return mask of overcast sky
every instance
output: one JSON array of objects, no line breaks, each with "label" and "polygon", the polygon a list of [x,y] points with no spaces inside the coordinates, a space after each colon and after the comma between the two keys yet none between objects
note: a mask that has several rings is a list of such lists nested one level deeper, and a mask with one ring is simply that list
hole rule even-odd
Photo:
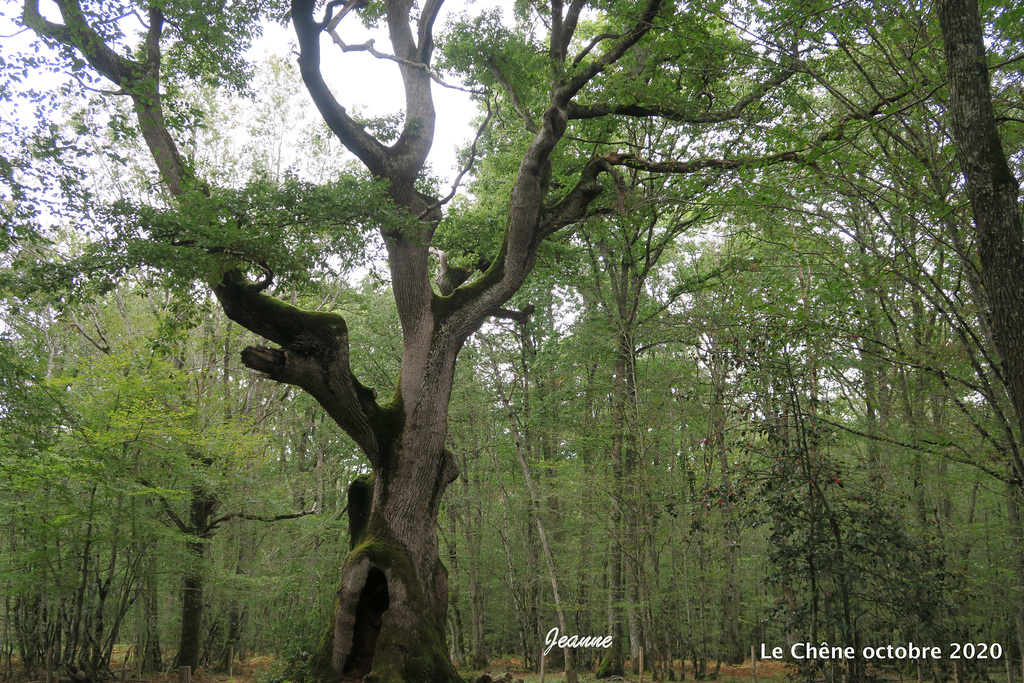
[{"label": "overcast sky", "polygon": [[[393,62],[377,59],[366,52],[341,52],[325,35],[323,43],[323,70],[341,104],[366,116],[379,116],[401,112],[404,103],[398,68]],[[429,160],[438,176],[450,180],[457,172],[455,150],[471,141],[475,131],[472,122],[478,112],[467,94],[434,84],[434,95],[438,118],[433,149]],[[33,49],[35,37],[30,31],[18,31],[15,21],[20,14],[20,4],[9,0],[0,0],[0,58],[16,51]],[[268,25],[251,50],[250,57],[255,60],[272,55],[295,61],[295,42],[292,28],[273,23]],[[377,50],[390,53],[390,45],[385,31],[367,31],[355,16],[349,16],[338,29],[345,43],[360,44],[373,37]],[[507,4],[501,0],[449,0],[435,25],[440,30],[450,16],[470,7],[474,12],[493,6]],[[34,105],[16,99],[11,101],[0,100],[0,115],[11,120],[23,120],[33,115]],[[50,88],[57,89],[61,81],[61,77],[36,74],[31,78],[31,87],[38,88],[51,82]],[[44,0],[40,7],[44,15],[57,21],[59,13],[54,5]]]},{"label": "overcast sky", "polygon": [[[398,66],[389,60],[379,60],[365,51],[343,52],[325,37],[323,41],[323,72],[342,105],[368,116],[381,116],[401,112],[405,104]],[[475,132],[472,122],[478,111],[467,93],[441,86],[434,83],[433,92],[438,116],[433,148],[429,160],[437,174],[443,178],[453,178],[457,172],[455,150],[472,140]],[[254,46],[251,54],[254,60],[270,53],[294,61],[295,38],[291,27],[269,26]],[[375,47],[382,52],[391,52],[385,31],[370,32],[353,16],[339,27],[342,39],[348,44],[360,44],[375,38]],[[449,0],[448,13],[441,16],[435,27],[440,28],[451,13],[465,7],[466,3],[459,0]]]}]

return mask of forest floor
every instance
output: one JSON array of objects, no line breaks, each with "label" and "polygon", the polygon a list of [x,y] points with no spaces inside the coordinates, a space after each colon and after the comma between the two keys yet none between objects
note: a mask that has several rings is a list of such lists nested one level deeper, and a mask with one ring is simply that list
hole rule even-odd
[{"label": "forest floor", "polygon": [[[514,681],[526,683],[538,683],[542,680],[538,673],[524,671],[520,661],[508,658],[494,661],[488,671],[459,671],[468,683],[474,683],[484,672],[493,677],[510,673]],[[745,683],[754,683],[754,678],[749,661],[737,666],[722,664],[717,677],[706,676],[703,680],[724,683],[740,682]],[[789,679],[789,672],[784,662],[758,662],[756,680],[776,683]],[[675,666],[674,681],[695,681],[692,664],[687,661],[683,677],[679,664]],[[634,683],[654,681],[649,673],[645,673],[642,679],[635,675],[605,679],[614,683]],[[544,680],[556,683],[565,680],[564,672],[559,670],[547,671]],[[592,672],[584,671],[578,674],[580,681],[594,681],[598,680]],[[709,669],[714,669],[712,664]]]},{"label": "forest floor", "polygon": [[[278,660],[269,656],[252,656],[242,663],[236,660],[231,672],[212,671],[208,673],[201,669],[191,677],[192,683],[283,683],[279,673]],[[473,683],[484,673],[494,677],[510,674],[515,682],[540,683],[540,674],[523,670],[521,661],[510,658],[494,660],[487,671],[459,671],[467,683]],[[754,683],[749,661],[739,666],[722,665],[717,678],[705,678],[722,683]],[[759,662],[757,668],[757,682],[768,681],[776,683],[787,680],[787,670],[782,662]],[[112,683],[134,683],[137,679],[134,673],[123,668],[123,660],[119,661],[115,657],[111,668],[115,676]],[[178,673],[157,674],[144,674],[140,680],[144,683],[179,683]],[[564,682],[564,671],[547,671],[543,681],[554,683]],[[680,678],[680,667],[676,666],[675,681],[694,681],[692,666],[687,662],[685,676]],[[639,683],[641,679],[635,675],[605,679],[615,683]],[[15,667],[13,679],[25,683],[44,683],[45,679],[37,681],[27,681]],[[579,672],[579,679],[584,682],[597,680],[592,672]],[[653,681],[649,674],[645,674],[643,681]],[[53,676],[54,682],[64,679],[64,676]],[[0,683],[6,678],[0,673]]]}]

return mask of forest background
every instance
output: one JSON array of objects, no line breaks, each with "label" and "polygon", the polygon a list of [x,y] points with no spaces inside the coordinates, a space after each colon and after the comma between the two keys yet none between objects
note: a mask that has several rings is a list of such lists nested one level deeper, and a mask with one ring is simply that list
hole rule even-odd
[{"label": "forest background", "polygon": [[[806,642],[844,646],[984,644],[1019,664],[1024,647],[1024,544],[1018,355],[1024,348],[1003,323],[1020,312],[1022,268],[998,270],[979,210],[996,206],[972,187],[969,130],[986,131],[956,90],[954,3],[747,3],[519,2],[501,12],[452,13],[438,32],[436,61],[402,62],[396,16],[430,35],[424,17],[441,3],[329,3],[320,30],[346,49],[400,65],[407,98],[395,114],[332,119],[289,54],[249,64],[245,48],[263,20],[294,21],[306,4],[61,3],[7,5],[34,34],[26,49],[0,51],[2,262],[0,298],[0,678],[72,671],[95,680],[110,675],[113,653],[140,670],[227,665],[232,654],[274,653],[280,677],[311,678],[336,608],[339,567],[356,567],[366,528],[358,507],[387,470],[367,442],[322,396],[275,376],[266,338],[293,352],[295,341],[232,307],[232,295],[271,295],[303,310],[344,314],[352,384],[374,406],[408,379],[413,320],[394,286],[402,239],[421,251],[432,301],[470,300],[509,254],[524,166],[562,111],[567,120],[538,173],[547,225],[532,244],[522,284],[486,311],[457,349],[442,448],[458,469],[432,520],[449,581],[442,616],[445,658],[473,671],[504,655],[535,671],[547,632],[614,636],[611,650],[554,651],[548,665],[611,674],[645,664],[658,679],[679,675],[668,663],[686,659],[697,678],[744,659],[752,645]],[[424,138],[412,71],[466,90],[481,107],[476,139],[461,152],[457,194],[422,162],[404,196],[356,128],[396,149]],[[1002,163],[1015,207],[1022,122],[1020,7],[1008,4],[981,7],[992,148],[975,155]],[[864,662],[805,661],[799,675],[862,680],[874,673],[906,674],[905,662]],[[924,676],[983,678],[995,658],[929,661]],[[338,37],[338,16],[349,27],[388,26],[395,52]],[[122,60],[164,68],[111,85],[101,42]],[[175,139],[182,166],[152,160],[156,128]],[[356,596],[381,589],[371,567]],[[412,240],[408,210],[431,230]],[[1022,241],[1017,213],[1007,239]]]}]

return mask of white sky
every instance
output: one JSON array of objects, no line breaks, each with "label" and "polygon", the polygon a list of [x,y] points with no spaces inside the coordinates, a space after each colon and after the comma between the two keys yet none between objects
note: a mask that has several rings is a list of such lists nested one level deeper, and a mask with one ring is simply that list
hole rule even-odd
[{"label": "white sky", "polygon": [[[325,35],[322,39],[322,71],[340,103],[351,112],[356,109],[364,116],[378,116],[400,113],[404,105],[403,91],[397,65],[390,61],[377,59],[364,50],[344,53]],[[471,142],[475,132],[472,121],[478,113],[468,94],[433,83],[433,93],[438,116],[433,147],[428,161],[442,179],[451,179],[457,174],[455,149]],[[255,43],[251,54],[254,60],[265,53],[294,61],[295,40],[292,28],[274,24],[266,28],[264,34]],[[362,44],[372,37],[378,51],[390,53],[390,45],[385,31],[368,31],[355,16],[348,16],[339,27],[340,36],[348,44]],[[445,11],[435,24],[435,31],[443,27],[448,16],[465,8],[468,3],[463,0],[448,0]],[[472,3],[476,9],[487,5]]]},{"label": "white sky", "polygon": [[[393,62],[377,59],[365,52],[344,53],[325,35],[322,41],[323,71],[340,103],[350,111],[357,110],[366,117],[400,113],[404,104],[398,69]],[[472,140],[475,131],[472,122],[478,112],[467,94],[434,84],[433,90],[438,117],[434,143],[429,162],[445,184],[457,174],[455,150]],[[15,22],[20,14],[20,3],[13,0],[0,0],[0,60],[5,53],[32,49],[37,39],[30,31],[18,32]],[[250,52],[250,59],[257,60],[266,55],[275,55],[294,62],[295,42],[293,29],[273,23],[269,24]],[[365,43],[368,38],[375,38],[375,47],[382,52],[390,52],[390,44],[385,31],[370,31],[364,28],[356,16],[349,16],[338,28],[344,41],[351,44]],[[440,30],[450,16],[472,6],[474,12],[509,3],[502,0],[448,0],[435,25],[435,31]],[[0,100],[0,115],[12,121],[24,121],[33,115],[33,106],[26,101]],[[33,74],[28,86],[57,88],[63,79],[59,75]],[[58,21],[59,13],[53,4],[44,0],[40,7],[43,15]]]}]

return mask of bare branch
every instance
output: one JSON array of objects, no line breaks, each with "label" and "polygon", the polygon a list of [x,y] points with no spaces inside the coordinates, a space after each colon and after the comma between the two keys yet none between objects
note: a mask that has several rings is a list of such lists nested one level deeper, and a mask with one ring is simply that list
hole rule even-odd
[{"label": "bare branch", "polygon": [[799,150],[758,157],[742,157],[733,159],[717,158],[707,158],[683,162],[677,161],[669,161],[657,162],[645,160],[632,154],[609,153],[602,158],[612,165],[624,165],[631,168],[647,171],[654,173],[685,174],[708,169],[729,170],[747,168],[757,168],[783,162],[801,162],[806,160],[804,150]]},{"label": "bare branch", "polygon": [[908,90],[889,97],[882,97],[868,110],[856,110],[842,117],[814,139],[812,143],[804,147],[768,155],[727,158],[706,158],[687,161],[652,161],[643,159],[634,154],[613,152],[600,157],[612,166],[622,165],[639,170],[657,173],[686,174],[708,169],[731,170],[746,168],[758,168],[786,162],[804,163],[813,161],[824,149],[824,143],[842,140],[847,136],[845,127],[849,122],[857,120],[868,121],[881,114],[886,105],[894,103],[908,95],[912,91]]},{"label": "bare branch", "polygon": [[[336,27],[345,16],[351,11],[356,8],[357,3],[352,1],[346,2],[346,0],[332,0],[324,7],[324,17],[319,24],[324,27],[329,31]],[[343,5],[342,11],[333,16],[333,10],[340,5]],[[361,3],[363,7],[366,3]]]},{"label": "bare branch", "polygon": [[337,31],[329,28],[328,32],[335,44],[344,52],[367,52],[377,59],[388,60],[404,66],[422,70],[427,73],[434,82],[445,88],[477,95],[486,95],[485,91],[468,88],[450,83],[441,78],[439,74],[424,63],[400,58],[390,54],[381,52],[375,48],[375,40],[371,39],[364,43],[354,44],[344,43]]},{"label": "bare branch", "polygon": [[589,215],[589,208],[592,202],[602,193],[604,188],[598,178],[601,173],[611,171],[613,165],[604,157],[594,157],[584,168],[576,185],[561,202],[551,209],[540,226],[539,232],[542,238],[546,237],[558,230],[577,222]]},{"label": "bare branch", "polygon": [[586,56],[588,54],[599,44],[605,40],[616,39],[622,37],[621,34],[607,32],[596,35],[587,45],[573,60],[573,67],[578,66]]},{"label": "bare branch", "polygon": [[100,351],[106,355],[111,354],[111,347],[106,343],[99,343],[83,329],[72,314],[72,327],[78,332],[91,344]]},{"label": "bare branch", "polygon": [[427,61],[432,51],[433,45],[432,30],[434,22],[445,0],[427,0],[424,5],[418,23],[418,53],[417,58],[421,61]]},{"label": "bare branch", "polygon": [[447,295],[451,292],[445,292],[442,284],[444,281],[448,268],[447,252],[432,246],[428,249],[430,254],[438,258],[439,262],[437,274],[436,275],[434,281],[441,291],[442,295]]},{"label": "bare branch", "polygon": [[207,531],[213,530],[224,523],[236,519],[242,519],[267,523],[290,519],[294,519],[313,514],[320,514],[321,510],[315,506],[309,510],[293,513],[269,516],[256,515],[240,512],[225,514],[211,521],[207,527]]},{"label": "bare branch", "polygon": [[[183,533],[189,533],[189,528],[181,518],[176,513],[166,498],[159,493],[154,493],[163,506],[163,511],[168,517],[177,529]],[[148,479],[140,477],[137,481],[144,486],[156,491],[156,487]]]},{"label": "bare branch", "polygon": [[493,114],[493,110],[490,101],[486,101],[487,111],[487,115],[479,127],[471,147],[469,157],[466,164],[457,176],[452,185],[451,191],[443,198],[438,200],[423,210],[417,217],[420,220],[426,219],[429,215],[453,199],[463,178],[472,168],[475,162],[477,154],[477,146],[492,118]]},{"label": "bare branch", "polygon": [[[568,11],[563,22],[561,51],[563,55],[567,54],[569,45],[575,33],[581,11],[587,5],[587,0],[572,0]],[[574,61],[574,66],[578,63]]]},{"label": "bare branch", "polygon": [[509,97],[514,108],[522,119],[527,130],[533,133],[538,133],[539,129],[528,109],[523,103],[511,83],[507,78],[498,65],[492,58],[488,58],[486,65],[488,70]]},{"label": "bare branch", "polygon": [[511,320],[517,322],[525,322],[534,313],[535,309],[534,304],[527,304],[524,308],[519,311],[503,308],[499,308],[491,311],[490,315],[493,317]]},{"label": "bare branch", "polygon": [[315,0],[292,0],[292,22],[298,40],[300,53],[298,61],[301,76],[309,93],[326,124],[344,145],[363,162],[371,173],[379,177],[387,177],[387,149],[350,116],[336,99],[323,78],[320,68],[320,50],[319,37],[323,27],[311,17],[315,6]]}]

